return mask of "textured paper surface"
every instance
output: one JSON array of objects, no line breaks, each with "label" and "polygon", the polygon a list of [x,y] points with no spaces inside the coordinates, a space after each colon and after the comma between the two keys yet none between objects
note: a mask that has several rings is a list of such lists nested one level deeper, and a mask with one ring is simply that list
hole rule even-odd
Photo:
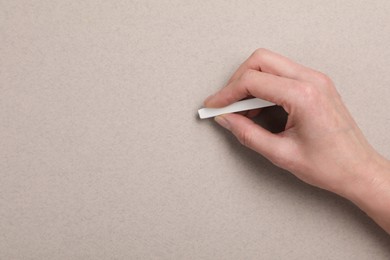
[{"label": "textured paper surface", "polygon": [[[336,196],[306,185],[240,145],[233,137],[210,120],[198,120],[196,112],[204,98],[221,88],[238,65],[258,47],[266,47],[323,72],[332,77],[349,109],[373,146],[389,158],[390,151],[388,99],[390,95],[390,2],[384,0],[362,1],[258,1],[183,1],[175,0],[118,1],[0,0],[0,259],[390,259],[390,238],[360,211],[348,202]],[[275,120],[274,109],[266,109],[262,119],[266,125]]]}]

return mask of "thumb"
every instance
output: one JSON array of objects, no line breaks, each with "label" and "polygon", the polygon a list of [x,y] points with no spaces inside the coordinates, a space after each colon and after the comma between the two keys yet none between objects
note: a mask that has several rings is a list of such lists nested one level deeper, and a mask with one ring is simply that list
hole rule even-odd
[{"label": "thumb", "polygon": [[215,117],[215,121],[220,125],[232,132],[243,145],[261,154],[273,162],[278,161],[280,158],[282,150],[282,137],[274,134],[270,132],[258,125],[248,118],[244,116],[237,114],[226,114],[219,116]]}]

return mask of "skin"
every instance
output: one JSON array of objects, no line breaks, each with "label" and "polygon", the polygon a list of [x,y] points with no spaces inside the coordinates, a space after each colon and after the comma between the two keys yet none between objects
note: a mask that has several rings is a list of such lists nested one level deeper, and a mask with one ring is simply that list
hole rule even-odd
[{"label": "skin", "polygon": [[253,122],[250,118],[257,115],[260,111],[256,110],[238,114],[226,114],[215,118],[216,122],[233,133],[241,143],[259,153],[276,165],[291,172],[300,179],[310,184],[335,193],[350,200],[364,211],[385,230],[390,234],[390,162],[375,151],[366,139],[343,103],[331,79],[322,73],[296,63],[280,55],[265,49],[258,49],[242,64],[232,76],[225,87],[206,99],[204,103],[206,107],[222,107],[248,97],[256,97],[270,101],[284,108],[288,115],[285,131],[277,134],[273,134]]}]

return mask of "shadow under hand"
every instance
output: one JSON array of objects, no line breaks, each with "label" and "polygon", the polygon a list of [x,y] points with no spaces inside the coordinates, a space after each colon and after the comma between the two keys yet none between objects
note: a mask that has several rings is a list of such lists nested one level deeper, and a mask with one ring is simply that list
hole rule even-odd
[{"label": "shadow under hand", "polygon": [[[232,134],[215,124],[216,130],[222,134],[226,139],[233,153],[248,165],[253,178],[257,179],[262,183],[266,182],[267,184],[292,196],[298,198],[309,198],[319,205],[323,204],[323,207],[330,208],[338,214],[345,215],[345,218],[353,222],[357,222],[357,226],[361,226],[365,234],[371,237],[378,244],[390,253],[390,236],[365,214],[353,204],[347,200],[337,195],[321,189],[309,185],[300,180],[290,173],[274,165],[265,158],[257,153],[241,145]],[[264,108],[258,116],[252,120],[272,133],[278,133],[284,131],[288,116],[282,107],[276,106]]]}]

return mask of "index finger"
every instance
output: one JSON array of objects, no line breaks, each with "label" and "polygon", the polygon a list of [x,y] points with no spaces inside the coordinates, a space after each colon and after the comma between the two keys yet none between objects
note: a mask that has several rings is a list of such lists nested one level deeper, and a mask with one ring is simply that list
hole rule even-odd
[{"label": "index finger", "polygon": [[266,49],[260,48],[253,52],[251,56],[243,63],[239,67],[229,80],[227,84],[229,84],[243,75],[243,73],[249,69],[256,70],[275,75],[301,81],[311,81],[313,77],[314,71],[283,56]]},{"label": "index finger", "polygon": [[254,70],[247,70],[240,78],[232,82],[205,101],[205,105],[208,107],[223,107],[233,103],[249,96],[253,96],[259,98],[269,101],[281,106],[289,113],[291,109],[291,105],[295,103],[298,97],[298,90],[302,84],[299,81],[278,76]]}]

